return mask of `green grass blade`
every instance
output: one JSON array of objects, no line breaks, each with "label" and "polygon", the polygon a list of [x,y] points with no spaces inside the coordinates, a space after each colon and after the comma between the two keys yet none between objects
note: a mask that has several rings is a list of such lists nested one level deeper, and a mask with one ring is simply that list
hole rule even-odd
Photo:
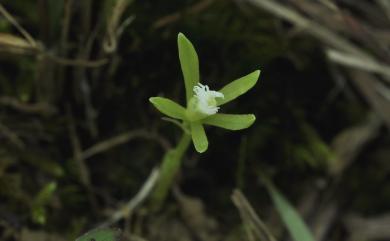
[{"label": "green grass blade", "polygon": [[55,182],[51,182],[47,184],[39,191],[39,192],[36,197],[32,200],[32,208],[31,206],[32,212],[32,218],[35,223],[40,224],[42,225],[46,223],[47,215],[45,206],[49,204],[50,201],[53,197],[54,193],[57,189],[57,185]]},{"label": "green grass blade", "polygon": [[271,183],[266,184],[267,188],[276,207],[278,212],[287,228],[294,241],[315,241],[314,237],[306,224],[302,218],[293,206],[289,202]]},{"label": "green grass blade", "polygon": [[120,241],[120,235],[121,233],[119,229],[103,228],[99,228],[90,231],[76,239],[76,241],[92,241],[90,240],[99,241]]}]

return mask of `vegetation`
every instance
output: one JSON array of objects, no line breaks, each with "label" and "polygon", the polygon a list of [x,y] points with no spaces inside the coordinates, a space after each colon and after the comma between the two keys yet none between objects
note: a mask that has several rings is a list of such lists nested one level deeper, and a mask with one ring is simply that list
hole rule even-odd
[{"label": "vegetation", "polygon": [[[235,1],[201,0],[178,1],[86,0],[3,0],[0,7],[0,240],[11,241],[65,240],[98,241],[124,240],[179,241],[253,240],[268,241],[383,240],[389,239],[388,228],[390,195],[388,175],[390,171],[389,137],[388,38],[389,7],[382,1],[349,3],[345,0],[337,4],[330,1],[283,1],[257,0]],[[223,100],[217,93],[210,103],[218,111],[203,117],[192,104],[193,88],[199,81],[222,94]],[[217,107],[252,89],[229,104]],[[206,126],[211,125],[239,131],[235,132]],[[236,116],[221,113],[252,114]],[[171,118],[162,117],[158,110]]]}]

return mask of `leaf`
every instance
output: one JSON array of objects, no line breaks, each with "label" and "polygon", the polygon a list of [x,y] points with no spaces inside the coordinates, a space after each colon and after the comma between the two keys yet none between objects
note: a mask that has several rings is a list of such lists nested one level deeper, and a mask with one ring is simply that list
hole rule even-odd
[{"label": "leaf", "polygon": [[159,111],[168,116],[173,118],[180,119],[186,119],[185,110],[186,112],[185,108],[173,101],[169,99],[160,97],[153,97],[149,98],[149,100]]},{"label": "leaf", "polygon": [[260,70],[257,70],[253,72],[230,83],[225,86],[220,90],[218,91],[224,94],[224,98],[218,98],[217,101],[217,105],[219,106],[224,104],[233,100],[239,96],[245,93],[255,85],[258,79],[260,74]]},{"label": "leaf", "polygon": [[199,69],[199,65],[198,56],[194,47],[190,41],[186,38],[184,34],[180,33],[178,35],[178,43],[179,57],[185,84],[186,96],[187,104],[193,95],[193,87],[198,83],[200,78]]},{"label": "leaf", "polygon": [[208,142],[207,138],[203,125],[199,122],[191,122],[191,134],[194,145],[197,152],[202,153],[206,151],[208,147]]},{"label": "leaf", "polygon": [[35,223],[40,224],[45,224],[46,222],[46,211],[45,206],[49,203],[52,198],[54,193],[57,188],[57,184],[54,182],[50,182],[42,188],[36,196],[32,201],[32,218]]},{"label": "leaf", "polygon": [[209,125],[211,125],[223,128],[230,130],[239,130],[244,129],[249,127],[253,124],[256,119],[256,117],[252,114],[242,114],[238,115],[232,114],[224,114],[220,113],[222,114],[216,114],[208,117],[202,120],[202,123]]},{"label": "leaf", "polygon": [[121,233],[119,229],[102,228],[98,228],[90,231],[76,239],[75,241],[92,241],[90,240],[99,241],[119,241],[120,239],[120,233]]},{"label": "leaf", "polygon": [[280,215],[290,234],[295,241],[315,241],[315,240],[311,232],[300,215],[284,196],[270,183],[266,183],[266,186],[277,209]]}]

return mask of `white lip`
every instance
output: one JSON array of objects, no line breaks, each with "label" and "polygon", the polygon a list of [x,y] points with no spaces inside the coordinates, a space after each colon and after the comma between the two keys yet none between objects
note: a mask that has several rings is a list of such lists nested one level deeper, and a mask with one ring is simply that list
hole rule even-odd
[{"label": "white lip", "polygon": [[219,109],[220,108],[215,105],[217,104],[210,104],[212,103],[216,103],[215,98],[224,98],[223,94],[217,91],[210,90],[208,86],[207,85],[203,85],[199,82],[195,87],[194,85],[193,91],[195,92],[195,96],[198,100],[197,105],[199,111],[207,115],[212,115],[217,113]]}]

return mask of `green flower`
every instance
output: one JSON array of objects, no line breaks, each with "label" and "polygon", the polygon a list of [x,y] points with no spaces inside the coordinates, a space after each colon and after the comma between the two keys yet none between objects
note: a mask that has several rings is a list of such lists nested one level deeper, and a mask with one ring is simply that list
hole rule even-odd
[{"label": "green flower", "polygon": [[199,64],[197,53],[191,42],[182,33],[178,33],[178,42],[179,56],[181,67],[183,73],[186,92],[186,99],[187,103],[186,108],[175,102],[169,99],[160,97],[153,97],[148,100],[162,113],[174,119],[182,120],[181,126],[190,133],[196,150],[200,153],[206,152],[208,145],[208,141],[203,125],[210,125],[232,130],[239,130],[247,128],[253,124],[256,118],[253,114],[228,114],[218,113],[220,106],[229,102],[241,95],[245,93],[255,85],[260,74],[259,69],[230,83],[217,91],[210,90],[208,86],[200,83]]}]

